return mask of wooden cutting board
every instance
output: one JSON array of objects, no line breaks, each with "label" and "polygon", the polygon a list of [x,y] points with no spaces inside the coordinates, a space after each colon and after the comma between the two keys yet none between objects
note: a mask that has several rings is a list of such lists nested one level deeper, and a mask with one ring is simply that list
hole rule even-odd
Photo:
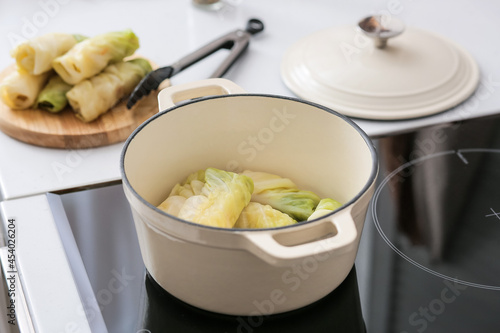
[{"label": "wooden cutting board", "polygon": [[[53,114],[47,111],[38,109],[12,110],[0,100],[0,130],[11,137],[30,144],[45,147],[73,149],[97,147],[125,141],[137,126],[159,111],[157,100],[158,90],[141,99],[130,111],[126,107],[126,99],[95,120],[89,123],[85,123],[79,120],[69,106],[61,112]],[[0,73],[0,81],[16,68],[12,65]],[[159,88],[163,88],[169,85],[168,79]]]}]

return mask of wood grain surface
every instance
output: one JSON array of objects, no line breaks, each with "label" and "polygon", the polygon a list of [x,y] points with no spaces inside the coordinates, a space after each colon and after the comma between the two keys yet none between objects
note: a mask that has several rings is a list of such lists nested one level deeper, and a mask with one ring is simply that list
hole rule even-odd
[{"label": "wood grain surface", "polygon": [[[126,107],[126,99],[120,102],[107,112],[92,122],[85,123],[78,119],[69,106],[61,112],[53,114],[47,111],[38,109],[12,110],[0,100],[0,130],[11,137],[30,144],[45,147],[73,149],[97,147],[124,141],[142,122],[158,112],[157,96],[160,89],[143,98],[129,111]],[[16,68],[14,64],[0,72],[0,81]],[[169,85],[169,80],[162,82],[161,89]]]}]

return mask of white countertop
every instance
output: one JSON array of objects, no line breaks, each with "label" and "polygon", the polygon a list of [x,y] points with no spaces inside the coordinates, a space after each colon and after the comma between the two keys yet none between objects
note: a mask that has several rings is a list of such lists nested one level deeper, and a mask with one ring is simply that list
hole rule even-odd
[{"label": "white countertop", "polygon": [[[257,17],[265,23],[265,31],[253,37],[248,50],[225,76],[249,92],[294,96],[282,82],[279,70],[282,57],[287,48],[300,38],[322,29],[345,24],[354,24],[363,16],[379,13],[390,13],[400,18],[407,24],[436,32],[456,42],[469,51],[479,64],[482,79],[478,92],[463,104],[449,111],[426,118],[402,121],[378,121],[354,120],[373,138],[412,130],[431,125],[456,121],[497,113],[500,109],[500,45],[498,41],[500,2],[488,1],[436,1],[424,0],[346,1],[226,0],[226,6],[217,12],[204,11],[192,6],[189,0],[149,0],[143,1],[121,0],[44,0],[14,1],[0,0],[0,64],[2,68],[14,62],[9,55],[13,40],[23,36],[29,38],[51,31],[80,33],[92,36],[100,33],[130,28],[139,36],[141,44],[139,52],[160,65],[167,65],[215,38],[237,28],[243,28],[250,17]],[[119,160],[122,144],[84,150],[47,149],[25,144],[0,133],[0,199],[9,199],[58,190],[120,180]],[[225,55],[222,51],[172,78],[172,84],[207,78]]]}]

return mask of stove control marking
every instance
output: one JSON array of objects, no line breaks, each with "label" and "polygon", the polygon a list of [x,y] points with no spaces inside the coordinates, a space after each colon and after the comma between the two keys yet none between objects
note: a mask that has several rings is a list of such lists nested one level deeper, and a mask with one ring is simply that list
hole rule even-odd
[{"label": "stove control marking", "polygon": [[465,164],[469,164],[468,160],[463,156],[460,150],[457,150],[456,155],[457,153],[457,155],[464,163]]},{"label": "stove control marking", "polygon": [[498,218],[500,221],[500,212],[496,212],[492,209],[494,208],[490,208],[490,210],[494,213],[492,214],[485,215],[485,217],[489,217],[494,216]]}]

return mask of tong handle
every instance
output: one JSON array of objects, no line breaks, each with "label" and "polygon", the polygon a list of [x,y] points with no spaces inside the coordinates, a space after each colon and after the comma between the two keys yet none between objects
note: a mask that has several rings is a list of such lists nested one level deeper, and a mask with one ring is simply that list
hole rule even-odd
[{"label": "tong handle", "polygon": [[215,78],[223,76],[231,66],[239,57],[247,47],[248,47],[251,35],[263,31],[264,25],[259,19],[250,19],[245,30],[238,29],[227,34],[209,43],[188,55],[180,59],[175,63],[170,66],[173,68],[172,76],[221,49],[229,49],[230,53],[226,59],[221,64],[211,76],[211,78]]},{"label": "tong handle", "polygon": [[245,31],[253,35],[260,32],[264,30],[264,26],[263,22],[258,19],[252,18],[247,22],[247,25]]}]

